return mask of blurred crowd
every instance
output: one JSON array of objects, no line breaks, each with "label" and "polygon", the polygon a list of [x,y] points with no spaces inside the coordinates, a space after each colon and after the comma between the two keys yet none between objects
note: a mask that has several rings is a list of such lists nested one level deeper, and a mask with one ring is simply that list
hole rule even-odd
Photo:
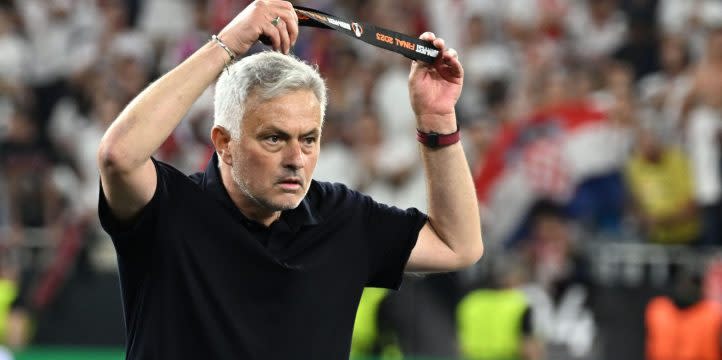
[{"label": "blurred crowd", "polygon": [[[307,0],[294,3],[413,35],[431,30],[457,50],[466,73],[463,93],[457,107],[458,123],[479,199],[487,252],[480,266],[486,270],[440,280],[409,279],[406,292],[365,294],[359,314],[375,318],[370,322],[358,321],[353,353],[362,355],[407,353],[480,359],[600,358],[597,330],[592,305],[594,285],[583,243],[601,241],[707,248],[722,244],[722,2],[711,0]],[[98,225],[96,210],[99,189],[95,151],[106,128],[129,101],[152,81],[185,59],[250,2],[238,0],[0,0],[0,309],[3,342],[18,347],[28,342],[27,315],[45,308],[71,273],[115,269],[113,248]],[[316,179],[346,183],[381,202],[425,210],[425,184],[414,133],[415,121],[406,90],[410,60],[331,31],[303,27],[293,54],[318,66],[330,90]],[[213,112],[211,87],[199,100],[155,156],[189,174],[202,169],[213,151],[209,138]],[[427,309],[421,319],[407,311],[411,306]]]}]

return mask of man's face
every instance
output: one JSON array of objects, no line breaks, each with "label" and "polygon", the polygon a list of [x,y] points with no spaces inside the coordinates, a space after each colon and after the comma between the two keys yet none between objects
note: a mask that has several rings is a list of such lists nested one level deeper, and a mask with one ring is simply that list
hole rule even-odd
[{"label": "man's face", "polygon": [[234,182],[239,188],[248,205],[260,211],[280,211],[296,208],[307,192],[318,157],[321,129],[319,101],[311,90],[297,90],[268,101],[260,102],[253,96],[249,99],[242,124],[241,139],[231,141],[230,147],[233,158],[231,171]]}]

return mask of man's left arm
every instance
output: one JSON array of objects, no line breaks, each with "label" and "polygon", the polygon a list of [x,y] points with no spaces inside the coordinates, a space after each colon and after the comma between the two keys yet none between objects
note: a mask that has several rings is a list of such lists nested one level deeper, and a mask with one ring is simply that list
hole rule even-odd
[{"label": "man's left arm", "polygon": [[[435,148],[421,146],[428,192],[429,218],[419,233],[416,245],[413,249],[405,271],[455,271],[471,265],[478,261],[483,252],[479,211],[475,190],[470,172],[461,144],[458,142],[451,145]],[[428,32],[421,35],[420,39],[432,41],[441,52],[434,65],[413,61],[409,78],[409,88],[412,106],[416,116],[418,129],[425,133],[451,134],[458,130],[454,107],[460,95],[463,82],[463,70],[455,50],[446,48],[443,40]]]}]

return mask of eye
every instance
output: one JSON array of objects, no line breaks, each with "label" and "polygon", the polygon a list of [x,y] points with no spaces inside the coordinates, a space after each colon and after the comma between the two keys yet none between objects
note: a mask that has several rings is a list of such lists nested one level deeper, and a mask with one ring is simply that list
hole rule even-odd
[{"label": "eye", "polygon": [[305,145],[313,145],[317,141],[316,137],[310,136],[309,137],[305,137],[303,140]]},{"label": "eye", "polygon": [[266,140],[269,142],[273,144],[276,144],[280,142],[280,137],[276,135],[271,135],[266,138]]}]

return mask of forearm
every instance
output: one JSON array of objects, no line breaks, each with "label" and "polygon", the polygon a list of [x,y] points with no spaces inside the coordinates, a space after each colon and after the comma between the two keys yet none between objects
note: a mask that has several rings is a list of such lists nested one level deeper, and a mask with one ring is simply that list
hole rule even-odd
[{"label": "forearm", "polygon": [[142,92],[126,107],[109,128],[102,140],[99,151],[106,164],[111,165],[118,170],[132,170],[144,164],[169,136],[195,101],[202,93],[218,76],[228,58],[224,50],[212,42],[208,42],[185,61],[152,84]]},{"label": "forearm", "polygon": [[[422,146],[422,155],[426,173],[429,207],[429,219],[432,227],[442,241],[455,253],[464,257],[468,256],[477,259],[483,252],[479,211],[472,179],[461,143],[451,145],[437,149],[432,149]],[[419,129],[423,131],[435,131],[441,133],[450,133],[455,131],[456,119],[451,119],[439,123],[446,124],[434,129]],[[428,121],[420,121],[420,123],[431,123]],[[451,113],[448,117],[455,117]]]}]

